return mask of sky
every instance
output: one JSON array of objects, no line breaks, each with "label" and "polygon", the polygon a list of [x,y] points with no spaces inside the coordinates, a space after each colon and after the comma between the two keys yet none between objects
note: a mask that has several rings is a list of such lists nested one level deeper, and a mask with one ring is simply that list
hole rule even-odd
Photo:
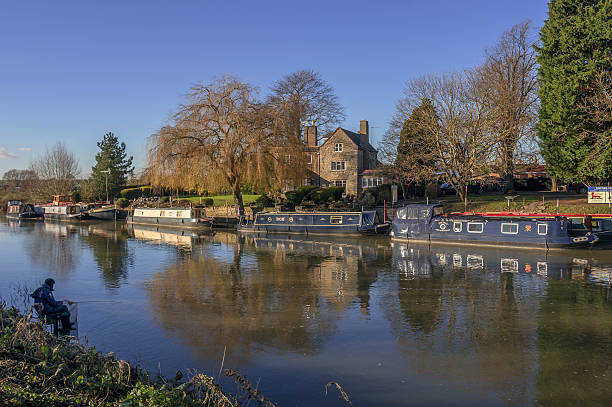
[{"label": "sky", "polygon": [[223,73],[230,73],[255,86],[265,95],[272,83],[297,70],[314,69],[333,87],[346,112],[345,128],[358,131],[360,120],[369,120],[372,145],[376,145],[386,129],[407,81],[429,73],[449,72],[477,65],[482,61],[485,48],[493,46],[502,32],[529,18],[539,30],[547,16],[547,1],[539,0],[317,1],[180,1],[82,1],[44,1],[0,0],[0,175],[11,168],[24,169],[47,148],[62,140],[78,158],[83,176],[89,174],[98,150],[96,143],[110,130],[124,142],[138,169],[145,164],[148,137],[166,124],[192,85],[201,82],[207,83]]}]

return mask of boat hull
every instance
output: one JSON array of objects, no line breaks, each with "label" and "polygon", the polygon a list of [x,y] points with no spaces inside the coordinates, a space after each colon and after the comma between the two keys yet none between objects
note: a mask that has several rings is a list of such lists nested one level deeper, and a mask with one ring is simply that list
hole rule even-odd
[{"label": "boat hull", "polygon": [[209,229],[213,226],[211,220],[191,218],[177,218],[151,217],[143,217],[127,216],[127,224],[144,225],[157,225],[169,227],[193,229]]}]

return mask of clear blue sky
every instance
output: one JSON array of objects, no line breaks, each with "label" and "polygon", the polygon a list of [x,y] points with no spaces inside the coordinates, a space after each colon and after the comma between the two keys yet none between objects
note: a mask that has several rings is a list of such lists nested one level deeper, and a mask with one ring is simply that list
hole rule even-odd
[{"label": "clear blue sky", "polygon": [[0,0],[0,175],[10,168],[26,168],[32,159],[57,141],[65,141],[69,149],[78,155],[83,174],[89,173],[97,150],[96,143],[105,132],[112,131],[126,144],[138,168],[144,164],[147,138],[166,122],[193,83],[210,80],[218,74],[230,72],[266,91],[271,83],[288,73],[301,69],[315,69],[334,88],[347,113],[344,127],[357,131],[361,119],[369,119],[375,145],[386,129],[406,81],[430,72],[450,71],[479,64],[484,48],[493,44],[503,31],[528,18],[539,28],[547,15],[547,2],[542,0],[320,1],[299,2],[287,1],[45,1]]}]

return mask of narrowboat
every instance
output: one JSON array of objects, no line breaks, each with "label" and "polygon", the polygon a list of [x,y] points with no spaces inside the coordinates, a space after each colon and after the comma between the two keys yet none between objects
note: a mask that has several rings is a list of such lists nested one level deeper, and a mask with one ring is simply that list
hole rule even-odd
[{"label": "narrowboat", "polygon": [[87,213],[90,218],[96,220],[120,220],[126,218],[126,212],[119,209],[114,205],[109,205],[97,203],[87,205]]},{"label": "narrowboat", "polygon": [[312,234],[386,234],[390,227],[390,222],[380,222],[376,211],[364,211],[360,212],[258,212],[251,222],[242,217],[238,225],[238,230],[244,232],[267,233],[289,233]]},{"label": "narrowboat", "polygon": [[199,229],[202,228],[209,228],[213,226],[214,219],[206,217],[205,210],[201,208],[184,208],[176,207],[174,208],[135,208],[127,217],[127,222],[131,224],[148,224],[169,226],[174,227]]},{"label": "narrowboat", "polygon": [[436,204],[411,204],[398,208],[395,213],[391,234],[392,239],[397,241],[432,242],[455,244],[505,247],[544,248],[567,248],[588,246],[600,240],[597,233],[589,232],[582,234],[573,234],[571,230],[571,223],[565,217],[551,217],[528,216],[521,217],[495,216],[486,216],[470,214],[444,214],[442,205]]},{"label": "narrowboat", "polygon": [[16,201],[9,201],[7,209],[7,217],[10,219],[37,219],[42,218],[43,214],[42,211],[36,209],[35,205],[29,204],[24,204],[23,202],[14,200]]},{"label": "narrowboat", "polygon": [[61,203],[57,204],[51,204],[42,206],[44,212],[44,216],[45,220],[77,221],[87,219],[88,217],[87,213],[79,204],[71,203]]}]

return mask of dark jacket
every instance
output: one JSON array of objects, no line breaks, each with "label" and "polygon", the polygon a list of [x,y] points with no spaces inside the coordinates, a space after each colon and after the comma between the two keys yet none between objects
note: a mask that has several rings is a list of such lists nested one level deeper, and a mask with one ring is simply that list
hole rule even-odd
[{"label": "dark jacket", "polygon": [[43,314],[47,314],[55,312],[59,307],[63,305],[62,301],[55,301],[52,291],[54,290],[48,285],[44,284],[35,290],[31,295],[34,300],[35,304],[42,304],[43,308],[42,310]]}]

